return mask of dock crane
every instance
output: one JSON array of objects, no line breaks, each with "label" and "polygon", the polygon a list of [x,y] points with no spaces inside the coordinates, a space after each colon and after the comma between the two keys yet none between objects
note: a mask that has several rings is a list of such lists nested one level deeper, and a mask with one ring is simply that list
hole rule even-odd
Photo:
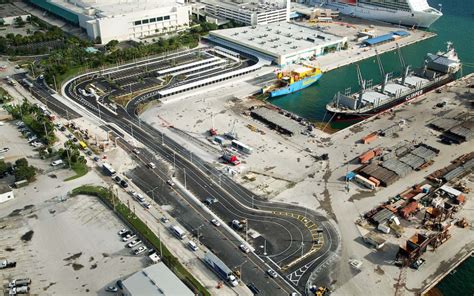
[{"label": "dock crane", "polygon": [[404,85],[405,83],[406,77],[408,77],[410,69],[410,65],[408,65],[406,64],[400,48],[398,43],[396,43],[397,50],[401,66],[402,66],[402,72],[403,74],[401,84]]}]

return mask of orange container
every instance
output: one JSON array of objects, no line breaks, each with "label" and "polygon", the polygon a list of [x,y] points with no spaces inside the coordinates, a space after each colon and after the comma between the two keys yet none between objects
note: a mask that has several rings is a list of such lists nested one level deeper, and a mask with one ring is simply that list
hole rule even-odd
[{"label": "orange container", "polygon": [[362,139],[362,141],[364,144],[368,144],[372,142],[377,139],[377,135],[376,133],[372,133],[368,135]]}]

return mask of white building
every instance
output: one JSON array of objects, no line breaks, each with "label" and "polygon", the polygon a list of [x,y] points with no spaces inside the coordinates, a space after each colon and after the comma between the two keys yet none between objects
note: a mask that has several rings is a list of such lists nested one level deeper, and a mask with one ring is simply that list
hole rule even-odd
[{"label": "white building", "polygon": [[217,43],[266,58],[281,66],[302,62],[333,51],[337,51],[341,49],[347,41],[347,37],[340,37],[333,35],[311,28],[289,23],[283,22],[281,23],[244,27],[212,31],[209,34],[209,39]]},{"label": "white building", "polygon": [[170,32],[184,28],[188,26],[190,21],[191,6],[180,0],[155,0],[153,1],[141,0],[29,0],[30,3],[83,28],[91,39],[95,40],[100,38],[102,44],[105,44],[112,40],[124,41],[127,40],[137,40],[141,38],[166,32]]},{"label": "white building", "polygon": [[15,23],[15,19],[19,17],[21,17],[23,21],[27,21],[28,17],[31,16],[31,15],[24,11],[11,4],[5,3],[7,4],[2,4],[0,10],[0,21],[5,25],[11,25]]},{"label": "white building", "polygon": [[13,190],[8,186],[4,185],[0,185],[0,203],[2,203],[13,199],[14,197]]},{"label": "white building", "polygon": [[269,0],[265,1],[259,0],[249,1],[235,0],[231,2],[230,0],[198,0],[197,7],[203,7],[198,4],[204,5],[204,9],[199,10],[197,14],[226,19],[235,21],[245,25],[254,25],[265,24],[289,21],[290,11],[290,0]]},{"label": "white building", "polygon": [[123,283],[123,289],[122,294],[125,296],[178,296],[192,296],[196,295],[171,271],[163,262],[159,262],[132,275],[121,283]]}]

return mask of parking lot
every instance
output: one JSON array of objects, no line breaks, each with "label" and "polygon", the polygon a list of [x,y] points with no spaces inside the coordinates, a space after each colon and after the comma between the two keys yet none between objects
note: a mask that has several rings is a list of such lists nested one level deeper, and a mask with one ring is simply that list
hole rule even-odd
[{"label": "parking lot", "polygon": [[61,180],[66,176],[66,171],[59,171],[56,179],[45,175],[39,176],[37,181],[27,187],[15,190],[16,199],[0,206],[0,227],[2,231],[0,243],[4,248],[3,256],[18,263],[16,268],[4,270],[0,275],[2,283],[6,284],[8,280],[27,277],[32,279],[31,294],[57,294],[61,295],[87,293],[102,294],[106,286],[113,283],[120,277],[125,277],[147,265],[148,259],[142,256],[134,256],[117,235],[117,231],[123,227],[118,218],[95,197],[81,196],[67,198],[67,192],[85,182],[97,183],[98,177],[93,173],[77,180],[63,183]]},{"label": "parking lot", "polygon": [[[6,122],[0,128],[0,147],[10,148],[1,155],[6,162],[13,162],[19,158],[26,157],[30,164],[38,168],[36,180],[25,187],[14,190],[15,199],[0,205],[0,227],[2,234],[0,241],[2,248],[1,257],[17,262],[17,267],[4,270],[0,273],[1,292],[8,292],[6,286],[13,278],[31,278],[30,290],[32,294],[57,294],[61,295],[87,293],[101,294],[106,286],[114,282],[120,277],[125,277],[145,266],[148,261],[142,256],[134,256],[116,234],[123,226],[113,213],[94,197],[80,196],[67,199],[67,193],[72,189],[85,183],[101,183],[101,179],[94,171],[81,178],[67,182],[62,181],[73,174],[70,170],[53,168],[48,161],[40,159],[37,152],[21,135],[16,125],[12,122]],[[12,184],[14,177],[9,175],[0,180],[4,184]]]}]

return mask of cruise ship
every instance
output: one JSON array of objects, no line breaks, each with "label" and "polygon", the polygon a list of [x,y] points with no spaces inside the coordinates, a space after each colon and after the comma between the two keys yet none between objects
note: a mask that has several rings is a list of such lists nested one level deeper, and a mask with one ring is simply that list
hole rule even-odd
[{"label": "cruise ship", "polygon": [[399,58],[402,68],[402,73],[401,77],[393,77],[393,73],[385,73],[383,66],[378,55],[376,56],[383,81],[380,85],[372,86],[372,80],[367,81],[363,78],[358,65],[356,65],[359,84],[361,88],[359,92],[351,94],[349,88],[344,95],[338,92],[335,96],[333,101],[326,105],[326,110],[332,115],[330,119],[335,121],[352,120],[359,120],[364,119],[403,103],[413,99],[423,94],[446,84],[456,79],[456,75],[461,68],[461,62],[451,42],[447,42],[447,51],[434,54],[428,53],[425,59],[423,67],[417,69],[411,70],[410,65],[406,65],[400,50],[398,47]]},{"label": "cruise ship", "polygon": [[442,16],[442,12],[434,8],[430,7],[426,0],[310,0],[309,3],[318,5],[336,10],[343,14],[366,19],[382,21],[407,26],[414,27],[429,28],[436,20]]}]

